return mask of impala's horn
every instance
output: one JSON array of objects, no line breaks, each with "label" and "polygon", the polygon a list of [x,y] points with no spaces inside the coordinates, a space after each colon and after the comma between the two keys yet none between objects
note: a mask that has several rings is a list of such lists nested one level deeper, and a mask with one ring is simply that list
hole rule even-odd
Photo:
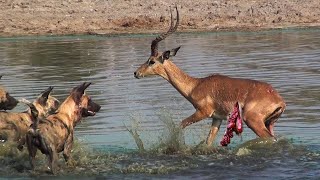
[{"label": "impala's horn", "polygon": [[175,32],[176,31],[179,24],[179,14],[177,6],[175,6],[176,12],[177,13],[176,16],[176,23],[174,27],[174,25],[172,13],[172,10],[170,6],[171,22],[171,24],[169,30],[165,33],[160,34],[160,35],[153,40],[151,44],[151,56],[157,56],[158,52],[158,43],[163,40],[171,34]]}]

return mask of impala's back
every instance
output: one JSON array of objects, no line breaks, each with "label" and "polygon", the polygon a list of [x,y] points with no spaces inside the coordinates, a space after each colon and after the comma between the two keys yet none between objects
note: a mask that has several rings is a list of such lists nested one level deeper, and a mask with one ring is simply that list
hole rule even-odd
[{"label": "impala's back", "polygon": [[[270,85],[264,82],[254,80],[237,78],[232,78],[227,76],[219,75],[213,75],[205,78],[201,78],[201,83],[198,84],[191,95],[192,99],[203,99],[203,106],[210,101],[216,115],[221,115],[225,117],[232,111],[233,107],[236,102],[240,102],[241,106],[246,108],[248,110],[258,104],[259,107],[265,109],[277,107],[285,107],[285,104],[283,100],[276,90]],[[208,99],[207,101],[204,99]]]}]

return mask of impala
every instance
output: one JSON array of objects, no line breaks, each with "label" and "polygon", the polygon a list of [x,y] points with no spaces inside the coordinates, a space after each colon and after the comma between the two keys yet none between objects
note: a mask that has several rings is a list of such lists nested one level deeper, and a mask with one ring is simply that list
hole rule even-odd
[{"label": "impala", "polygon": [[162,52],[158,52],[158,43],[163,40],[171,34],[176,31],[179,23],[179,13],[176,6],[176,22],[174,26],[174,22],[171,9],[171,25],[168,31],[160,35],[153,40],[151,44],[151,54],[147,61],[143,64],[134,72],[134,76],[139,79],[145,77],[155,75],[160,76],[172,84],[173,87],[193,105],[195,109],[195,113],[183,120],[180,125],[183,128],[206,118],[212,118],[212,124],[206,141],[207,145],[211,145],[215,138],[222,122],[222,120],[227,118],[234,109],[236,103],[240,116],[247,126],[252,129],[256,135],[263,138],[274,137],[273,126],[285,109],[286,105],[282,98],[272,86],[264,82],[248,79],[234,78],[223,75],[216,74],[202,78],[191,77],[180,69],[171,61],[171,57],[175,56],[180,47],[170,50]]}]

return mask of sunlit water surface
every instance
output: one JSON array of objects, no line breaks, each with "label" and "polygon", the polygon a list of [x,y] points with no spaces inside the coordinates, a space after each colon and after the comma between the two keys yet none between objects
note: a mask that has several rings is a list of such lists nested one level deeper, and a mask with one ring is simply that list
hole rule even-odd
[{"label": "sunlit water surface", "polygon": [[[218,146],[225,129],[225,121],[213,147],[207,148],[201,144],[205,139],[212,121],[208,119],[190,126],[183,132],[175,127],[180,121],[194,112],[192,105],[179,94],[170,84],[160,77],[153,77],[142,79],[134,79],[133,73],[139,65],[146,61],[150,53],[150,43],[154,36],[144,35],[109,37],[96,36],[62,37],[0,38],[0,74],[4,75],[0,82],[14,97],[32,100],[42,91],[49,86],[54,86],[53,95],[63,101],[73,87],[85,81],[93,82],[86,92],[103,107],[96,116],[84,119],[76,128],[76,140],[73,156],[77,163],[75,167],[67,167],[60,156],[58,176],[126,178],[165,178],[184,179],[188,178],[207,179],[248,179],[270,179],[306,178],[315,179],[320,178],[320,120],[320,30],[290,30],[286,31],[209,33],[205,34],[181,34],[175,35],[160,43],[160,50],[166,50],[182,45],[181,49],[173,60],[179,67],[192,76],[201,77],[215,73],[219,73],[235,77],[250,78],[267,82],[273,85],[284,98],[287,104],[287,110],[276,124],[275,131],[279,142],[259,141],[251,130],[245,127],[242,137],[234,137],[227,149]],[[21,153],[7,143],[2,143],[0,149],[0,175],[4,177],[12,176],[21,177],[47,176],[44,157],[38,153],[36,171],[30,171],[26,149]],[[139,150],[133,137],[126,128],[139,135],[146,150]],[[23,111],[26,107],[19,104],[14,111]]]}]

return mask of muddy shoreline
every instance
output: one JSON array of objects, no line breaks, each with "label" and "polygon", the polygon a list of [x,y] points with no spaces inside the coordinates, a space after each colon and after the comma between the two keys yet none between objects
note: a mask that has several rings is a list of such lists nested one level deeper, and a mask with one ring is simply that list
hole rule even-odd
[{"label": "muddy shoreline", "polygon": [[39,0],[33,0],[26,2],[23,0],[0,0],[0,37],[25,36],[50,35],[72,35],[95,34],[101,35],[112,34],[122,34],[157,33],[162,32],[167,29],[169,21],[169,7],[176,3],[180,11],[181,19],[178,32],[203,32],[226,31],[256,31],[272,29],[301,28],[320,27],[320,4],[318,0],[308,0],[304,1],[296,0],[213,0],[203,0],[199,1],[187,0],[183,1],[155,0],[144,1],[134,0],[71,0],[67,1]]}]

